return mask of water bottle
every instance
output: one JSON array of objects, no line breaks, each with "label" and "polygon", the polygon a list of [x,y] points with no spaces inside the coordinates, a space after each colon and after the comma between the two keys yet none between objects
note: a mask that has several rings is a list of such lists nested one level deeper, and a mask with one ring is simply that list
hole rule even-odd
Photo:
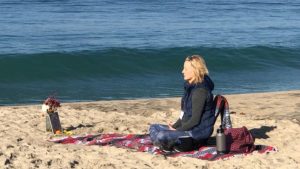
[{"label": "water bottle", "polygon": [[225,154],[227,152],[226,145],[226,137],[224,133],[224,131],[221,125],[217,130],[216,141],[217,147],[216,145],[217,149],[217,153],[220,154]]}]

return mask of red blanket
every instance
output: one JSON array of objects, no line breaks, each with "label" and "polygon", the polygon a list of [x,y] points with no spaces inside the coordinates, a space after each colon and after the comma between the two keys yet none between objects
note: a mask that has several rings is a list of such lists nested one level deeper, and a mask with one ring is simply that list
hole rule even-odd
[{"label": "red blanket", "polygon": [[[224,159],[235,156],[242,156],[247,155],[252,153],[243,154],[231,153],[221,155],[216,153],[216,146],[201,146],[198,150],[186,152],[165,152],[161,150],[157,147],[153,145],[149,136],[150,135],[120,134],[100,134],[96,135],[76,136],[69,137],[55,138],[48,141],[57,143],[66,144],[71,144],[94,145],[100,145],[102,146],[109,145],[122,148],[127,148],[135,150],[141,152],[147,152],[153,154],[158,154],[163,155],[169,157],[175,157],[179,156],[190,157],[206,160],[213,160]],[[262,145],[256,145],[256,151],[260,153],[267,153],[278,150],[275,147]]]}]

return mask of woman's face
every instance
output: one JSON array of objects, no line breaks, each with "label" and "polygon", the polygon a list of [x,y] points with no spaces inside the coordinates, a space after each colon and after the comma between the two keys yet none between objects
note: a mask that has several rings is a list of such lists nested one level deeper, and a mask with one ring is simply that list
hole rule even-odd
[{"label": "woman's face", "polygon": [[186,61],[185,60],[184,65],[182,72],[184,80],[190,82],[188,83],[192,83],[192,82],[194,79],[194,75],[193,68],[190,61]]}]

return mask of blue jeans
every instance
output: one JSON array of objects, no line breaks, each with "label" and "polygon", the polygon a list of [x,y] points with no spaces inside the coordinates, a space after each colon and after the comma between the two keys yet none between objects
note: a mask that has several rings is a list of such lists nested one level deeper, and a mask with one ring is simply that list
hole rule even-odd
[{"label": "blue jeans", "polygon": [[180,143],[179,137],[190,137],[190,135],[188,131],[183,131],[171,130],[170,131],[169,126],[160,124],[152,124],[149,129],[150,137],[154,145],[161,147],[166,147],[164,146],[170,147]]}]

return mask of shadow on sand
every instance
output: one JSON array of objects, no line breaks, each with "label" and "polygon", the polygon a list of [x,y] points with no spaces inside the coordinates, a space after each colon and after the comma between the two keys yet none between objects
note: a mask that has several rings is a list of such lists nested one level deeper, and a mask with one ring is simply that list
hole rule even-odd
[{"label": "shadow on sand", "polygon": [[266,134],[269,132],[277,128],[277,126],[261,126],[260,128],[256,128],[250,129],[250,131],[253,135],[255,138],[260,139],[264,139],[271,138]]},{"label": "shadow on sand", "polygon": [[79,124],[79,125],[75,127],[71,125],[71,126],[65,128],[65,130],[69,131],[76,130],[78,128],[85,128],[83,127],[87,128],[94,127],[94,125],[86,124],[88,125]]}]

